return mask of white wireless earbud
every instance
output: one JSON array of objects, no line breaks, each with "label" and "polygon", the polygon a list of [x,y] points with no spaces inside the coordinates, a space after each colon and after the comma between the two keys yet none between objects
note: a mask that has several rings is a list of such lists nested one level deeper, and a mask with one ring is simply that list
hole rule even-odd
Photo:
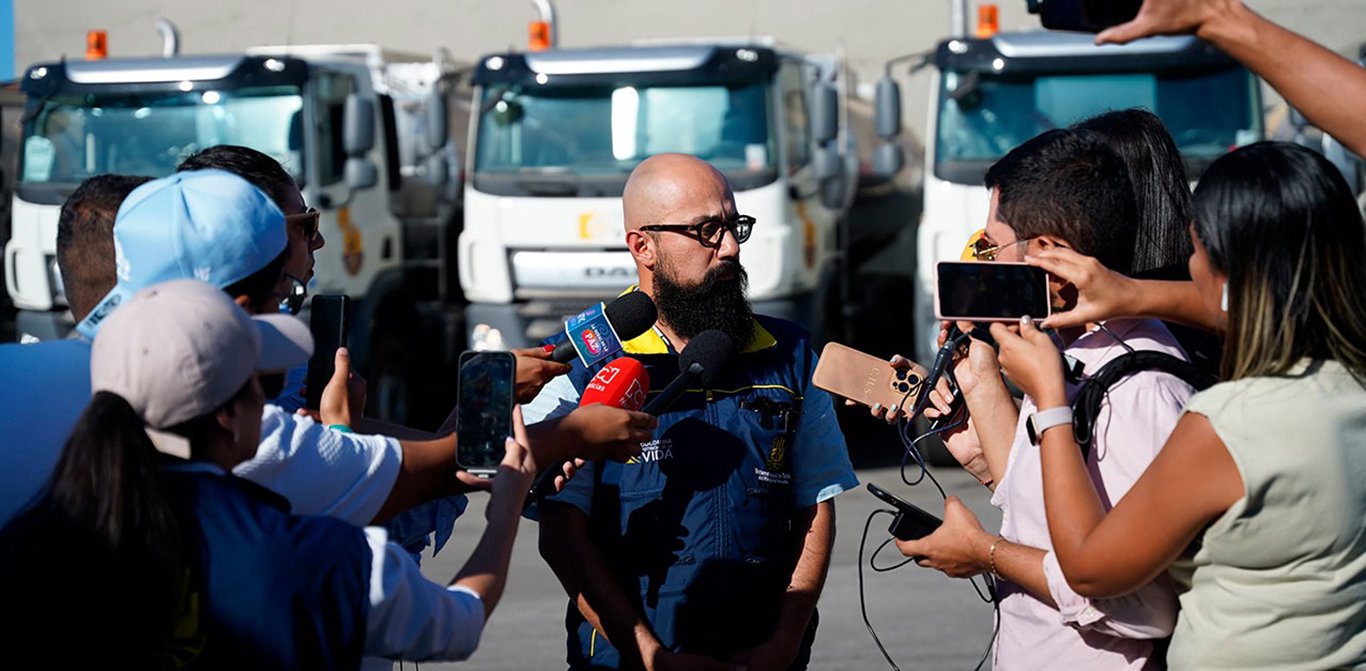
[{"label": "white wireless earbud", "polygon": [[1223,285],[1221,303],[1221,310],[1227,314],[1229,307],[1229,292],[1227,280]]}]

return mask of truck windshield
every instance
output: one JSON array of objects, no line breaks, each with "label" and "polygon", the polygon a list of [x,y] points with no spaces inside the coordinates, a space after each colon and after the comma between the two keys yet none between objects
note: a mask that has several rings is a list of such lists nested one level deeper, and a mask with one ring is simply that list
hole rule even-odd
[{"label": "truck windshield", "polygon": [[99,173],[158,176],[170,175],[181,160],[200,149],[221,144],[240,144],[258,149],[298,172],[301,165],[302,98],[296,86],[249,89],[129,93],[58,95],[45,99],[25,123],[20,176],[21,186],[72,185]]},{"label": "truck windshield", "polygon": [[1163,120],[1186,161],[1191,179],[1196,178],[1208,163],[1233,148],[1259,140],[1262,136],[1262,122],[1256,94],[1257,80],[1243,69],[1235,68],[1210,72],[1080,74],[1052,76],[999,76],[977,73],[944,72],[941,83],[935,159],[935,176],[951,182],[980,185],[988,167],[1015,146],[1044,131],[1064,126],[1105,111],[1139,107],[1152,111]]},{"label": "truck windshield", "polygon": [[618,195],[628,172],[644,158],[657,153],[678,152],[696,155],[712,163],[732,178],[737,189],[753,187],[756,179],[766,183],[775,178],[775,140],[771,132],[767,83],[674,86],[489,86],[483,92],[474,169],[475,188],[511,195]]}]

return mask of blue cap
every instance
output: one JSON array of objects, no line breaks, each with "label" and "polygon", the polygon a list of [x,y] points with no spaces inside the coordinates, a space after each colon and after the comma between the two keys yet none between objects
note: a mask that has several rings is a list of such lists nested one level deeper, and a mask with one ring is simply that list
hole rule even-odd
[{"label": "blue cap", "polygon": [[197,279],[222,289],[264,268],[284,251],[289,241],[283,213],[266,194],[242,178],[224,171],[209,169],[182,172],[141,185],[129,194],[119,209],[113,230],[116,262],[116,285],[76,327],[83,336],[93,339],[101,323],[120,304],[145,287],[176,279]]}]

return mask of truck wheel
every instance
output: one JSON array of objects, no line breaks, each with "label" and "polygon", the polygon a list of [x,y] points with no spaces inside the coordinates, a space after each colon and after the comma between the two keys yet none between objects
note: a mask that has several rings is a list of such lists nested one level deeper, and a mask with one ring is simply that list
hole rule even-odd
[{"label": "truck wheel", "polygon": [[406,425],[409,419],[412,400],[411,390],[412,376],[408,353],[400,339],[394,336],[382,336],[375,349],[370,365],[371,375],[367,380],[369,414],[384,421]]}]

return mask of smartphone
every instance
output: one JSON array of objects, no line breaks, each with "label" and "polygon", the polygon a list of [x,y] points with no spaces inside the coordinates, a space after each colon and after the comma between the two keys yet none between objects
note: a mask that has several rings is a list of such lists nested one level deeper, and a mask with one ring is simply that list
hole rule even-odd
[{"label": "smartphone", "polygon": [[897,509],[897,514],[888,529],[889,533],[899,540],[915,540],[925,537],[937,530],[942,523],[941,519],[898,497],[872,483],[867,483],[867,489],[873,495]]},{"label": "smartphone", "polygon": [[504,351],[465,351],[459,359],[456,420],[457,444],[457,464],[469,473],[482,477],[492,477],[504,457],[506,438],[512,435],[512,418],[516,364],[514,354]]},{"label": "smartphone", "polygon": [[344,295],[314,295],[311,300],[310,315],[310,329],[314,343],[314,352],[309,361],[305,385],[305,408],[318,409],[323,391],[333,375],[336,349],[347,345],[349,297]]},{"label": "smartphone", "polygon": [[917,397],[923,380],[913,371],[894,369],[887,361],[831,341],[823,349],[812,378],[812,383],[819,388],[836,395],[870,407],[879,403],[885,408],[894,405],[903,406],[914,401]]},{"label": "smartphone", "polygon": [[1001,262],[941,261],[936,266],[935,312],[939,320],[979,322],[1014,321],[1025,315],[1041,320],[1051,315],[1051,303],[1046,273],[1042,269],[1023,263]]},{"label": "smartphone", "polygon": [[1040,15],[1041,24],[1047,29],[1069,31],[1096,33],[1113,26],[1128,22],[1135,18],[1142,4],[1142,0],[1027,0],[1027,9],[1030,13]]}]

